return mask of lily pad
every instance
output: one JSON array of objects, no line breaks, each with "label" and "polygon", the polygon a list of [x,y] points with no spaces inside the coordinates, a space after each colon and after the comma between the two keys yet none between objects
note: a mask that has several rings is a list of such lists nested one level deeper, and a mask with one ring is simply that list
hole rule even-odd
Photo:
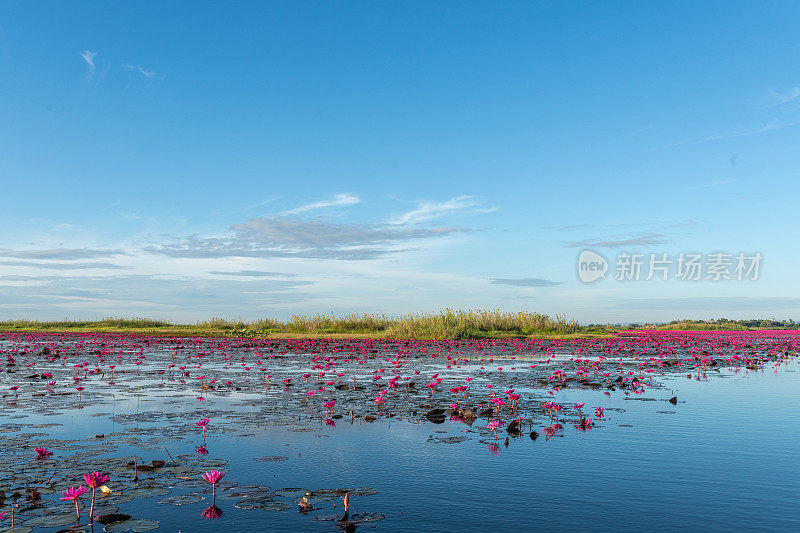
[{"label": "lily pad", "polygon": [[287,498],[298,498],[302,497],[307,493],[312,491],[302,488],[281,488],[283,489],[278,489],[272,492],[275,496]]},{"label": "lily pad", "polygon": [[58,514],[53,514],[45,515],[29,519],[24,522],[23,525],[31,527],[54,527],[65,526],[77,522],[77,518],[75,514],[60,513]]},{"label": "lily pad", "polygon": [[124,521],[110,524],[104,527],[104,531],[111,532],[124,532],[137,533],[149,531],[157,529],[160,525],[158,521],[143,519],[132,519]]},{"label": "lily pad", "polygon": [[141,486],[141,487],[133,489],[126,491],[126,495],[132,496],[136,498],[143,498],[161,496],[165,496],[173,492],[169,489],[164,487],[156,486]]},{"label": "lily pad", "polygon": [[187,494],[189,495],[172,496],[160,499],[158,502],[160,504],[179,505],[177,506],[190,504],[197,503],[205,499],[204,497],[196,494]]},{"label": "lily pad", "polygon": [[240,509],[249,509],[272,510],[282,511],[291,508],[292,506],[289,502],[276,500],[275,501],[271,495],[262,495],[258,496],[253,496],[240,500],[233,505]]}]

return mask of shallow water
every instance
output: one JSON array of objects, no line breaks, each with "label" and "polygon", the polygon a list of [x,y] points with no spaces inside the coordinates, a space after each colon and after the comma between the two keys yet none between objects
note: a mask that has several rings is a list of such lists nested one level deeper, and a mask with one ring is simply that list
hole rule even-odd
[{"label": "shallow water", "polygon": [[[215,531],[222,530],[338,531],[344,524],[335,520],[343,514],[341,499],[323,489],[370,488],[353,492],[351,513],[359,531],[509,530],[515,528],[614,530],[800,530],[800,461],[795,450],[800,434],[796,420],[800,404],[800,375],[796,356],[765,363],[756,371],[738,365],[688,372],[660,372],[644,379],[644,392],[626,395],[622,390],[541,387],[509,352],[494,347],[492,366],[477,360],[447,368],[441,356],[404,354],[403,375],[419,369],[422,376],[439,371],[445,380],[433,400],[425,390],[389,390],[391,421],[357,392],[327,390],[324,399],[337,398],[335,426],[324,426],[321,399],[306,401],[301,373],[309,372],[310,354],[293,353],[262,363],[273,376],[268,390],[255,365],[247,372],[238,362],[245,349],[227,346],[228,361],[206,355],[202,367],[191,372],[233,384],[201,392],[197,381],[157,376],[174,355],[162,345],[143,347],[144,363],[136,370],[132,363],[138,350],[124,348],[112,386],[109,373],[85,376],[80,402],[68,377],[80,373],[71,364],[92,358],[85,345],[65,361],[32,355],[49,340],[28,338],[28,354],[16,354],[15,374],[2,374],[4,392],[11,383],[22,383],[17,401],[7,391],[0,417],[0,486],[8,498],[0,508],[10,513],[10,494],[26,486],[45,486],[44,479],[54,474],[53,490],[64,490],[90,468],[111,472],[108,486],[118,494],[100,502],[114,502],[121,513],[159,522],[158,531]],[[487,399],[486,381],[524,391],[523,413],[540,435],[535,441],[525,433],[506,442],[503,430],[497,440],[485,428],[488,418],[478,418],[471,426],[453,419],[435,425],[422,416],[429,406],[445,406],[453,400],[446,387],[463,382],[463,375],[474,375],[471,397]],[[585,401],[584,412],[602,405],[606,415],[587,431],[576,428],[577,415],[566,408],[564,428],[548,439],[542,429],[550,423],[538,402],[549,399],[568,406]],[[339,382],[357,381],[370,399],[382,389],[368,383],[374,369],[388,364],[371,352],[362,365],[350,364]],[[75,513],[73,508],[43,491],[44,507],[25,510],[24,496],[18,500],[21,510],[17,525],[44,515]],[[211,503],[210,489],[198,474],[217,467],[226,474],[214,501],[225,515],[212,521],[200,515]],[[130,460],[134,456],[168,461],[164,469],[140,473],[136,483],[132,471],[108,466],[111,458]],[[26,382],[23,362],[36,360],[36,373],[51,371],[59,383],[52,390],[71,394],[35,396],[47,389],[42,381]],[[263,504],[285,510],[239,509],[254,501],[231,493],[258,492]],[[195,421],[201,417],[209,418],[205,457],[196,453],[203,436]],[[317,510],[301,515],[295,501],[307,490]],[[33,447],[45,443],[55,456],[34,462]],[[182,494],[204,499],[184,505],[158,503]],[[21,349],[20,339],[5,338],[0,345],[7,354]],[[199,345],[180,354],[179,360],[208,349]],[[293,376],[294,387],[284,388],[278,379]],[[538,367],[565,368],[558,360]],[[363,420],[367,411],[379,417],[372,423]],[[347,420],[350,408],[361,418]],[[63,525],[35,530],[59,531]],[[165,447],[179,465],[174,468]],[[62,347],[75,341],[61,338]],[[676,395],[675,406],[665,400]]]}]

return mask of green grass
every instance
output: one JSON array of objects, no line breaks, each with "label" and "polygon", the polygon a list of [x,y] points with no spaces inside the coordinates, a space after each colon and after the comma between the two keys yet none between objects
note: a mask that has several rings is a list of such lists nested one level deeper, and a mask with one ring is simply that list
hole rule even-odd
[{"label": "green grass", "polygon": [[[538,313],[505,313],[497,311],[445,309],[439,313],[406,315],[397,317],[379,314],[368,314],[295,316],[287,320],[263,319],[250,322],[216,318],[190,325],[142,318],[107,318],[95,321],[79,321],[73,320],[55,321],[17,320],[0,322],[0,331],[41,332],[110,332],[173,335],[222,336],[245,335],[298,336],[347,336],[384,338],[451,339],[522,337],[537,335],[558,336],[571,336],[588,333],[577,322],[561,317],[552,318]],[[609,333],[611,329],[594,326],[591,334]]]},{"label": "green grass", "polygon": [[665,324],[601,325],[580,325],[575,321],[560,316],[552,317],[537,313],[506,313],[498,311],[445,309],[437,313],[421,313],[393,317],[381,314],[369,314],[294,316],[288,320],[262,319],[249,322],[219,318],[214,318],[194,324],[178,324],[166,321],[143,318],[106,318],[94,321],[64,320],[60,321],[13,320],[0,322],[0,331],[35,332],[105,332],[184,336],[248,336],[267,335],[275,337],[353,337],[427,339],[465,339],[543,336],[554,337],[603,336],[624,329],[649,329],[678,331],[715,330],[799,329],[800,325],[794,321],[756,320],[733,320],[721,319],[708,321],[680,320]]}]

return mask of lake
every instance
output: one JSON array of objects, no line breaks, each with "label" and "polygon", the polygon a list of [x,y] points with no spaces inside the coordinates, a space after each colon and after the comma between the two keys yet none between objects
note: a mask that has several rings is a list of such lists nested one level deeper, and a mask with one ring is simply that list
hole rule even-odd
[{"label": "lake", "polygon": [[[91,489],[82,498],[79,522],[72,501],[59,502],[62,492],[83,482],[83,474],[95,470],[109,474],[108,493],[98,493],[94,515],[124,514],[132,518],[106,524],[106,531],[369,531],[475,531],[523,529],[800,531],[800,463],[794,447],[800,442],[797,332],[627,332],[611,338],[434,341],[226,339],[181,339],[100,334],[0,334],[4,368],[0,420],[0,487],[4,494],[2,527],[8,527],[14,503],[16,531],[87,531]],[[200,475],[213,469],[225,474],[214,490]],[[350,511],[345,521],[342,494],[350,493]],[[299,512],[298,501],[305,496],[312,510]],[[497,436],[486,427],[492,419],[498,421]],[[37,460],[36,447],[53,453]],[[518,417],[520,432],[508,427]],[[209,419],[204,436],[199,420]]]}]

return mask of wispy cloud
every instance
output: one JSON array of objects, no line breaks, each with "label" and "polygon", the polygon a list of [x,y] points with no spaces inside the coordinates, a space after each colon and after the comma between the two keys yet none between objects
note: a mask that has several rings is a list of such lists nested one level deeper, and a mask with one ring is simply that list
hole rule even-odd
[{"label": "wispy cloud", "polygon": [[419,201],[416,208],[392,219],[391,223],[396,225],[409,224],[414,224],[434,219],[451,214],[468,210],[474,213],[489,213],[497,210],[497,207],[483,207],[479,198],[472,196],[459,196],[443,202]]},{"label": "wispy cloud", "polygon": [[254,308],[276,307],[314,297],[303,289],[313,282],[301,280],[278,280],[266,279],[256,283],[246,280],[224,280],[190,276],[150,275],[122,275],[118,276],[82,276],[78,277],[56,276],[0,276],[0,315],[9,317],[30,314],[37,317],[62,317],[68,313],[72,314],[108,316],[118,313],[184,313],[188,307],[200,316],[217,316],[221,309],[226,309],[234,316],[244,314]]},{"label": "wispy cloud", "polygon": [[800,125],[800,121],[785,122],[778,120],[773,120],[759,127],[751,129],[733,130],[717,134],[711,135],[702,140],[702,142],[711,142],[719,140],[749,136],[796,126]]},{"label": "wispy cloud", "polygon": [[717,180],[685,188],[687,190],[697,190],[715,187],[731,184],[737,182],[733,179],[727,180]]},{"label": "wispy cloud", "polygon": [[669,242],[664,234],[651,233],[635,237],[623,238],[616,240],[595,240],[587,239],[580,241],[571,241],[566,243],[567,247],[607,248],[633,247],[651,245],[663,245]]},{"label": "wispy cloud", "polygon": [[[678,228],[693,227],[697,225],[697,221],[690,219],[685,219],[685,220],[674,222],[669,224],[663,225],[661,229],[669,229]],[[736,180],[731,180],[734,181]]]},{"label": "wispy cloud", "polygon": [[127,69],[131,71],[136,72],[148,79],[152,79],[155,78],[157,73],[153,70],[149,70],[141,66],[126,63],[122,65]]},{"label": "wispy cloud", "polygon": [[237,210],[238,211],[246,211],[260,207],[261,207],[275,201],[275,197],[272,197],[249,205]]},{"label": "wispy cloud", "polygon": [[256,217],[230,227],[233,234],[225,237],[203,237],[195,236],[179,239],[172,243],[149,247],[144,251],[175,257],[202,257],[206,258],[235,257],[289,257],[323,259],[358,260],[374,259],[402,249],[398,246],[407,242],[444,236],[469,230],[443,227],[427,228],[404,228],[386,224],[341,224],[315,220],[308,221],[293,217],[274,217],[270,218]]},{"label": "wispy cloud", "polygon": [[593,224],[576,224],[572,225],[552,226],[543,226],[541,229],[545,230],[566,231],[589,229],[600,229],[601,226]]},{"label": "wispy cloud", "polygon": [[794,87],[785,93],[780,93],[776,91],[772,90],[768,91],[771,106],[778,106],[786,104],[796,100],[800,97],[800,87]]},{"label": "wispy cloud", "polygon": [[123,266],[106,262],[85,262],[63,263],[47,263],[28,261],[0,261],[0,265],[22,267],[28,267],[53,270],[74,270],[97,269],[123,269],[130,268]]},{"label": "wispy cloud", "polygon": [[119,250],[78,248],[80,249],[59,248],[49,249],[17,250],[0,249],[0,256],[10,257],[23,259],[60,260],[74,260],[104,258],[116,256],[125,254]]},{"label": "wispy cloud", "polygon": [[282,213],[284,215],[293,215],[317,209],[330,207],[354,205],[360,203],[360,199],[358,196],[348,193],[341,193],[337,194],[334,194],[330,199],[326,200],[302,205],[298,207]]},{"label": "wispy cloud", "polygon": [[598,230],[609,231],[635,228],[641,230],[647,229],[651,233],[661,232],[668,229],[691,227],[696,225],[697,221],[689,219],[670,222],[664,221],[648,221],[628,222],[613,224],[577,224],[558,226],[544,226],[540,229],[551,231],[551,230],[560,231],[593,230]]},{"label": "wispy cloud", "polygon": [[88,67],[87,75],[86,76],[87,80],[91,78],[94,74],[96,69],[94,59],[98,52],[93,52],[87,49],[81,52],[80,54],[83,59],[86,63]]},{"label": "wispy cloud", "polygon": [[215,275],[245,277],[282,277],[289,278],[296,277],[296,274],[251,270],[241,270],[237,271],[211,271],[208,273]]},{"label": "wispy cloud", "polygon": [[559,285],[563,282],[559,282],[538,278],[492,278],[489,283],[493,284],[506,285],[520,287],[550,287]]},{"label": "wispy cloud", "polygon": [[[731,130],[702,137],[698,136],[664,144],[651,149],[650,151],[659,151],[689,144],[699,144],[735,138],[751,136],[792,127],[800,125],[800,121],[786,121],[777,119],[773,119],[760,126],[752,128],[744,128]],[[792,92],[790,95],[785,95],[785,99],[784,103],[800,98],[800,94],[793,96]],[[735,166],[736,158],[738,158],[738,154],[734,154],[730,160],[731,165]]]}]

